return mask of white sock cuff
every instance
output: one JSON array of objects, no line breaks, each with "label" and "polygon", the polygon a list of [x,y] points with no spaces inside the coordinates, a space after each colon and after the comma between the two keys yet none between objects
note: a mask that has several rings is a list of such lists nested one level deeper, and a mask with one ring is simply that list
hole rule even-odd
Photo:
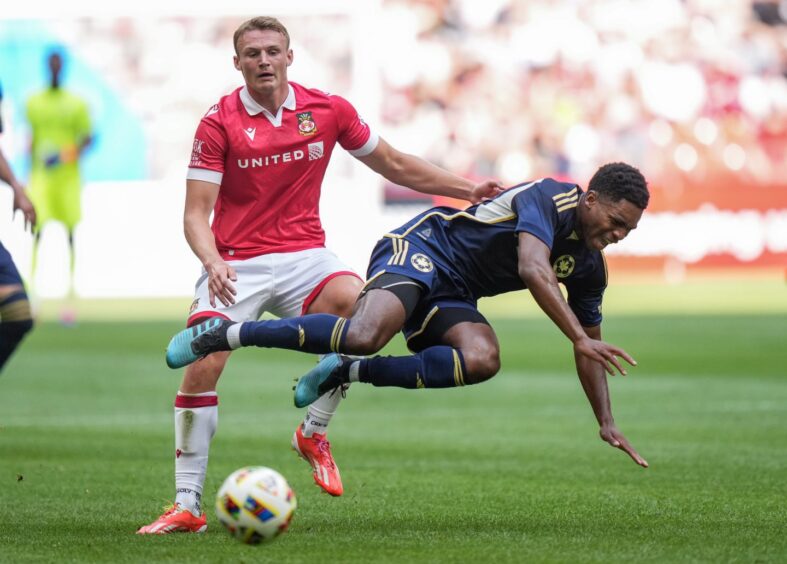
[{"label": "white sock cuff", "polygon": [[236,323],[227,328],[227,337],[228,343],[231,349],[236,349],[241,347],[240,336],[240,330],[243,323]]},{"label": "white sock cuff", "polygon": [[327,411],[316,407],[312,404],[313,405],[309,405],[308,410],[309,413],[316,415],[330,418],[336,411]]},{"label": "white sock cuff", "polygon": [[350,366],[348,372],[349,382],[359,382],[359,373],[360,361],[353,361]]}]

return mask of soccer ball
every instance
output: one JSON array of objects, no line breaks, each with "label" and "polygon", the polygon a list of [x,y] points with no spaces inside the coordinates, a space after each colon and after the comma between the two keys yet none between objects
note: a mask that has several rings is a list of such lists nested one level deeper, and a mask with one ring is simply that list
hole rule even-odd
[{"label": "soccer ball", "polygon": [[248,544],[257,544],[273,540],[287,529],[297,506],[295,494],[283,476],[270,468],[257,466],[241,468],[228,476],[218,491],[215,505],[217,517],[234,537]]}]

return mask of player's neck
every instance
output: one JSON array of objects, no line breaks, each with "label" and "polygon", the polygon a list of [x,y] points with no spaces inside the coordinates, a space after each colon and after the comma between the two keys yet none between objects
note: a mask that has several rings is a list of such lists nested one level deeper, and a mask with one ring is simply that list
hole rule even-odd
[{"label": "player's neck", "polygon": [[247,87],[247,89],[251,98],[272,114],[276,115],[279,109],[287,99],[289,92],[289,85],[286,81],[282,86],[270,92],[259,92]]},{"label": "player's neck", "polygon": [[583,235],[584,232],[583,225],[585,218],[584,200],[585,200],[586,193],[582,193],[580,196],[579,201],[577,208],[576,215],[576,219],[574,229],[577,235],[580,240],[584,240]]}]

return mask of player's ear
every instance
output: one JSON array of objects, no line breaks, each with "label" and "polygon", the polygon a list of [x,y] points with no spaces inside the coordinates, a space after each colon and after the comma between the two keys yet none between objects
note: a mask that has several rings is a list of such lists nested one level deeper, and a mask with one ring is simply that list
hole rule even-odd
[{"label": "player's ear", "polygon": [[588,190],[585,195],[584,202],[586,206],[592,207],[598,200],[598,193],[593,190]]},{"label": "player's ear", "polygon": [[233,55],[233,63],[235,68],[240,71],[241,69],[240,65],[239,64],[239,58],[236,54],[234,57]]},{"label": "player's ear", "polygon": [[290,66],[292,63],[293,62],[294,56],[292,49],[288,49],[287,54],[287,66]]}]

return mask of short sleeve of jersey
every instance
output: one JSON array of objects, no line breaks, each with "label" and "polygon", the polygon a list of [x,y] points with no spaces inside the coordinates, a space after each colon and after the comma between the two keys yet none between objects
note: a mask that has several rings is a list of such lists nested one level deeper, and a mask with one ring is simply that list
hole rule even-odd
[{"label": "short sleeve of jersey", "polygon": [[516,232],[524,232],[532,234],[541,240],[551,249],[553,244],[558,221],[558,216],[554,202],[542,181],[519,193],[513,198],[512,206],[517,216]]},{"label": "short sleeve of jersey", "polygon": [[565,283],[568,296],[567,300],[570,307],[583,327],[594,327],[600,324],[602,320],[602,302],[607,283],[606,265],[602,256],[599,266],[589,277],[578,280],[568,279]]},{"label": "short sleeve of jersey", "polygon": [[378,141],[378,136],[371,131],[369,127],[358,114],[355,108],[345,99],[339,96],[331,95],[330,100],[338,121],[338,141],[342,147],[355,157],[361,157],[369,154],[376,148]]},{"label": "short sleeve of jersey", "polygon": [[223,175],[225,164],[225,157],[227,149],[227,138],[223,127],[218,117],[218,112],[211,113],[213,107],[201,121],[195,134],[189,168],[207,169]]}]

